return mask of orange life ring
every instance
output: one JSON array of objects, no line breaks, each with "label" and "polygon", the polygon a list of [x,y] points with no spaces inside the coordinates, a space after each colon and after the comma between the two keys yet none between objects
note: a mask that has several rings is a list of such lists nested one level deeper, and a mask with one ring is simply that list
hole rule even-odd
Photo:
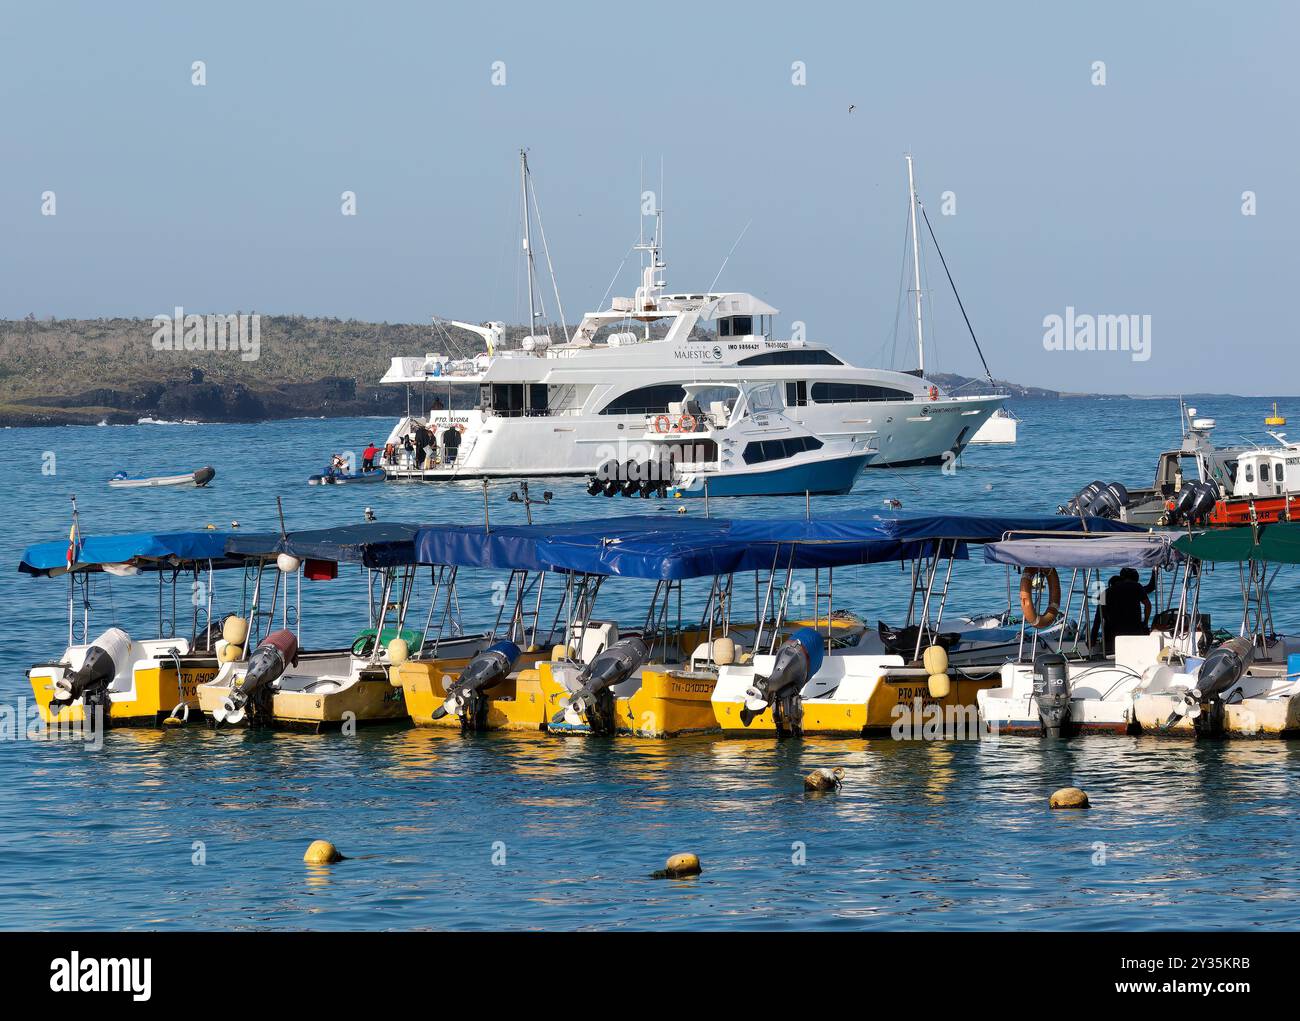
[{"label": "orange life ring", "polygon": [[460,423],[456,423],[453,427],[458,433],[463,434],[466,430],[465,425]]},{"label": "orange life ring", "polygon": [[661,414],[656,417],[654,421],[654,428],[655,432],[660,433],[668,432],[671,428],[671,420],[667,414]]},{"label": "orange life ring", "polygon": [[928,396],[931,401],[938,401],[939,393],[937,386],[929,386]]},{"label": "orange life ring", "polygon": [[688,414],[683,414],[679,419],[677,425],[678,431],[685,432],[695,432],[697,421],[694,415]]},{"label": "orange life ring", "polygon": [[[1055,568],[1042,568],[1035,567],[1026,569],[1023,573],[1019,591],[1022,614],[1027,625],[1037,628],[1049,627],[1056,621],[1060,613],[1059,605],[1061,594],[1059,577]],[[1048,586],[1048,603],[1042,614],[1038,613],[1034,600],[1033,587],[1034,580],[1039,574],[1045,578]]]}]

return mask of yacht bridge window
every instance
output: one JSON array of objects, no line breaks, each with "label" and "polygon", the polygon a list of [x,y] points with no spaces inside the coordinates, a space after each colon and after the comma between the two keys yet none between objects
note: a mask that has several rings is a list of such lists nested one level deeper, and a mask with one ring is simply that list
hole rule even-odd
[{"label": "yacht bridge window", "polygon": [[813,365],[840,365],[845,364],[828,351],[821,349],[789,349],[765,352],[740,359],[737,364],[741,366]]},{"label": "yacht bridge window", "polygon": [[754,334],[754,324],[752,316],[735,316],[723,317],[718,320],[718,333],[719,337],[742,336],[749,336]]}]

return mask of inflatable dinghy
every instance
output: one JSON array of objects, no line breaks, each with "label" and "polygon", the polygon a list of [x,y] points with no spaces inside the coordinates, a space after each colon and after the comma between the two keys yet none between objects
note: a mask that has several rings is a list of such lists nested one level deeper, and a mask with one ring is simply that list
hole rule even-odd
[{"label": "inflatable dinghy", "polygon": [[116,488],[127,488],[185,486],[204,487],[215,477],[215,468],[206,466],[194,471],[177,475],[148,477],[140,476],[130,476],[125,472],[118,472],[108,480],[108,486]]}]

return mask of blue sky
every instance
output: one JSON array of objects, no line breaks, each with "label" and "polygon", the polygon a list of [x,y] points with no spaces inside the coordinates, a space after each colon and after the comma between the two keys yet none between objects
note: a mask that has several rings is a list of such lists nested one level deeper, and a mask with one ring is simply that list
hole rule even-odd
[{"label": "blue sky", "polygon": [[[1289,308],[1299,234],[1296,42],[1300,16],[1285,4],[607,4],[379,4],[8,4],[0,23],[0,317],[150,316],[167,310],[292,313],[425,323],[430,315],[518,321],[517,149],[526,144],[569,319],[598,302],[637,233],[641,164],[654,187],[662,158],[669,287],[703,290],[747,222],[751,224],[717,286],[753,291],[780,309],[779,330],[796,321],[858,362],[877,362],[892,349],[906,214],[904,150],[916,154],[919,188],[995,375],[1059,389],[1146,392],[1300,393]],[[1068,308],[1095,315],[1151,315],[1151,355],[1045,350],[1043,319]],[[934,367],[972,374],[979,365],[932,255]],[[357,216],[340,215],[343,191],[357,193]],[[192,61],[206,62],[207,85],[191,85]],[[956,216],[940,215],[942,192],[956,193]],[[42,192],[55,192],[57,215],[41,216]],[[1242,216],[1242,192],[1256,193],[1257,215]],[[1092,85],[1094,60],[1106,62],[1106,85]],[[492,85],[492,62],[505,62],[506,85]],[[807,85],[791,84],[793,62],[805,64]],[[615,292],[633,288],[631,259]]]}]

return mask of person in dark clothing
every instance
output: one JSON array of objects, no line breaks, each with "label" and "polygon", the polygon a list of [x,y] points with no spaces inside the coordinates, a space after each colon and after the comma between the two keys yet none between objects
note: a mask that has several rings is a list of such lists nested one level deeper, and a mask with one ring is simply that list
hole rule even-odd
[{"label": "person in dark clothing", "polygon": [[423,424],[416,428],[414,435],[414,454],[417,468],[423,469],[425,465],[425,459],[427,455],[427,448],[433,444],[433,434]]},{"label": "person in dark clothing", "polygon": [[1147,585],[1142,584],[1136,570],[1132,568],[1126,568],[1108,581],[1103,603],[1098,612],[1105,652],[1113,654],[1116,637],[1122,635],[1144,635],[1149,633],[1151,609],[1148,593],[1154,591],[1155,585],[1154,571]]},{"label": "person in dark clothing", "polygon": [[444,452],[444,462],[448,465],[454,464],[457,458],[461,438],[460,433],[453,424],[449,424],[442,434],[442,441]]}]

